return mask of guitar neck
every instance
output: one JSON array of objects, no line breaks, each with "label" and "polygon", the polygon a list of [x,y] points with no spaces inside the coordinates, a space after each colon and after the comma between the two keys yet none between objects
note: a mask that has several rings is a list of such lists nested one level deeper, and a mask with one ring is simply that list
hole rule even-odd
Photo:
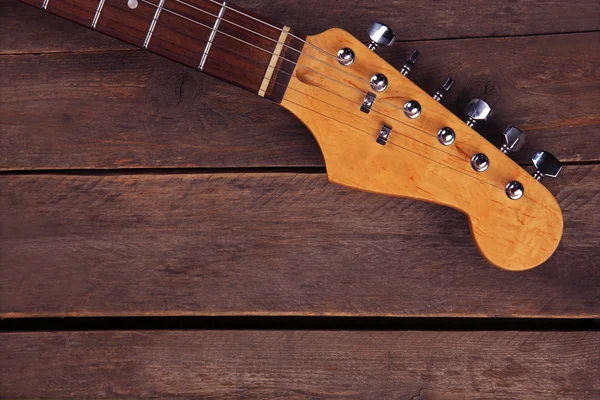
[{"label": "guitar neck", "polygon": [[276,102],[281,102],[297,60],[304,45],[304,36],[278,23],[267,20],[228,2],[209,0],[21,0],[26,3],[129,43],[186,65]]}]

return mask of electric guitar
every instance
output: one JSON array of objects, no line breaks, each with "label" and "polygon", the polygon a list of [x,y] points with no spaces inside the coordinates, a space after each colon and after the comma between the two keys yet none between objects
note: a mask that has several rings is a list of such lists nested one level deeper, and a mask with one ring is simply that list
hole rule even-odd
[{"label": "electric guitar", "polygon": [[449,77],[433,96],[423,91],[407,78],[420,54],[415,51],[399,71],[376,54],[379,47],[392,45],[395,34],[385,24],[375,23],[369,31],[371,43],[366,45],[341,29],[331,29],[315,36],[306,36],[286,26],[267,20],[228,2],[213,0],[22,0],[27,3],[168,58],[238,86],[281,105],[303,122],[315,137],[323,153],[329,181],[368,192],[428,201],[458,209],[468,216],[472,235],[481,253],[490,263],[507,270],[526,270],[538,266],[549,258],[558,246],[563,230],[562,214],[558,202],[539,181],[544,176],[556,177],[562,168],[558,159],[546,152],[537,152],[532,160],[538,171],[532,176],[506,156],[506,152],[519,150],[524,142],[523,132],[510,125],[504,133],[504,144],[499,150],[472,128],[491,117],[492,110],[484,101],[477,99],[470,102],[466,110],[466,122],[454,115],[440,103],[454,82]]}]

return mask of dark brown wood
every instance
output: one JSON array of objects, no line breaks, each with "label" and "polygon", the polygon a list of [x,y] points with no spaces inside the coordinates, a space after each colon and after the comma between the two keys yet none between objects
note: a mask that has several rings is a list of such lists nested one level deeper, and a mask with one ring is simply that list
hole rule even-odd
[{"label": "dark brown wood", "polygon": [[[58,52],[112,50],[135,50],[135,47],[77,24],[65,23],[64,19],[47,13],[16,0],[0,0],[0,54],[10,54],[31,53],[36,54],[44,52]],[[41,5],[43,0],[39,0],[37,4]]]},{"label": "dark brown wood", "polygon": [[[103,4],[98,0],[52,0],[45,4],[37,0],[22,0],[23,2],[111,36],[179,62],[257,94],[259,90],[281,34],[282,24],[268,21],[246,10],[229,3],[225,6],[210,0],[189,0],[185,2],[150,0],[140,1],[135,9],[130,8],[126,0],[106,0]],[[287,45],[298,52],[303,48],[303,36],[293,30]],[[277,93],[273,96],[272,89],[262,96],[280,102],[287,85],[287,80],[279,80]],[[295,64],[285,64],[286,71]],[[222,10],[217,30],[215,25]],[[278,76],[279,70],[275,69],[274,76]],[[99,18],[93,23],[96,14]]]},{"label": "dark brown wood", "polygon": [[0,393],[8,398],[160,398],[265,399],[363,399],[449,400],[466,399],[502,400],[597,399],[600,395],[600,332],[438,332],[416,331],[401,332],[295,331],[156,331],[118,332],[59,332],[5,333],[0,335]]},{"label": "dark brown wood", "polygon": [[0,317],[152,315],[272,315],[407,316],[600,317],[600,276],[597,271],[600,254],[600,166],[568,166],[559,180],[543,182],[554,191],[564,211],[565,233],[557,252],[545,265],[524,273],[507,273],[484,262],[471,240],[466,218],[457,211],[431,204],[363,193],[328,184],[324,175],[291,173],[123,175],[94,176],[62,175],[0,176],[0,262]]},{"label": "dark brown wood", "polygon": [[[392,7],[385,0],[351,0],[341,1],[333,0],[307,1],[281,0],[276,2],[261,0],[237,0],[237,4],[267,18],[281,22],[307,34],[315,34],[335,26],[343,27],[362,40],[367,40],[367,29],[374,21],[381,20],[391,25],[398,35],[398,40],[414,40],[540,34],[591,31],[600,29],[599,11],[595,0],[566,1],[548,0],[517,0],[509,3],[480,0],[470,0],[468,6],[461,0],[424,0],[408,4],[400,3]],[[0,0],[0,53],[44,52],[128,48],[115,40],[104,38],[78,26],[65,24],[59,18],[48,16],[40,19],[42,12],[32,9],[14,0]]]},{"label": "dark brown wood", "polygon": [[[0,103],[0,169],[120,168],[137,167],[207,167],[324,166],[321,153],[309,132],[292,116],[276,105],[167,60],[141,51],[0,57]],[[443,41],[397,44],[391,55],[393,65],[400,65],[413,47],[419,47],[424,53],[424,61],[412,76],[426,91],[434,92],[447,72],[457,80],[456,87],[445,103],[456,113],[473,97],[486,97],[497,112],[489,124],[478,128],[496,142],[507,123],[515,124],[527,132],[528,143],[515,159],[527,163],[534,150],[543,149],[554,153],[564,161],[600,161],[599,111],[596,96],[600,86],[600,74],[595,66],[600,64],[598,47],[600,33],[537,37]]]},{"label": "dark brown wood", "polygon": [[[106,0],[99,18],[96,28],[96,30],[139,47],[143,45],[144,41],[149,30],[156,11],[155,1],[151,1],[145,2],[139,1],[136,9],[130,9],[127,5],[127,1],[119,0]],[[50,0],[50,4],[47,11],[62,17],[69,18],[64,12],[55,11],[56,5],[52,7],[53,4],[60,4],[65,0]],[[89,27],[92,22],[90,17],[84,25]],[[74,13],[79,9],[75,3],[72,7]],[[85,0],[86,2],[99,3],[93,0]]]}]

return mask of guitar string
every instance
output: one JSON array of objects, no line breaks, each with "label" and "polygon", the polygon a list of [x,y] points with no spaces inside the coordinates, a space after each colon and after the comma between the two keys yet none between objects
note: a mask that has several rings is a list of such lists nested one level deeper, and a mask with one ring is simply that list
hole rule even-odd
[{"label": "guitar string", "polygon": [[[390,140],[387,143],[393,146],[409,152],[455,171],[461,174],[474,179],[503,191],[506,190],[502,187],[497,186],[492,183],[479,178],[466,172],[426,156],[420,153],[400,145]],[[374,137],[373,133],[364,130],[335,118],[306,106],[287,99],[285,101],[308,110],[338,123],[343,126],[353,129],[372,138]],[[314,99],[339,110],[348,113],[348,111],[319,99],[294,88],[285,85],[276,81],[274,83],[286,89],[290,89],[304,96]],[[249,72],[248,70],[240,68],[238,65],[226,61],[218,60],[219,63],[224,63],[241,70],[246,74],[260,78],[263,76],[258,74]],[[427,147],[430,147],[441,152],[455,157],[463,161],[463,159],[450,153],[447,153],[438,148],[429,145],[411,137],[407,136],[405,137]],[[216,45],[214,46],[224,50],[228,50],[220,46]],[[256,62],[245,57],[247,60]],[[319,89],[329,92],[327,90],[320,88]],[[294,76],[292,74],[286,73],[290,76]],[[376,133],[379,128],[376,128],[375,131]],[[207,58],[211,58],[210,54]],[[361,117],[361,119],[368,120]]]},{"label": "guitar string", "polygon": [[[455,171],[461,174],[504,191],[504,189],[493,184],[447,164],[431,158],[415,151],[388,140],[388,144],[429,160],[435,163]],[[349,124],[293,101],[286,99],[286,101],[332,120],[342,125],[355,130],[370,137],[374,137],[374,134]],[[285,85],[276,81],[274,83],[286,89],[290,89],[304,96],[314,99],[334,108],[344,112],[349,113],[348,111],[303,92],[299,90]],[[406,135],[405,137],[422,145],[456,158],[462,161],[464,161],[461,157],[448,153],[437,147],[429,145],[414,138]],[[241,68],[237,65],[224,60],[218,60],[218,62],[227,64],[237,69],[242,70],[244,74],[260,78],[263,76]],[[351,100],[338,95],[325,89],[319,88],[321,90],[342,98],[347,101],[356,104]],[[372,124],[372,122],[362,116],[359,118]],[[227,49],[213,43],[213,46],[225,50]],[[252,60],[246,57],[241,56],[247,60],[256,63],[256,60]],[[280,70],[291,77],[294,75]],[[377,132],[379,128],[375,127],[374,132]],[[208,58],[214,58],[209,55]],[[163,11],[167,11],[163,7]]]},{"label": "guitar string", "polygon": [[[292,50],[297,52],[340,72],[353,77],[370,86],[370,81],[364,79],[351,73],[347,70],[339,68],[300,50],[294,48],[278,40],[270,38],[257,32],[243,26],[235,23],[221,16],[221,20],[241,28],[253,34],[267,39],[277,44],[280,44]],[[359,92],[364,95],[368,93],[352,86],[346,85],[339,81],[311,68],[302,66],[324,76],[331,80],[348,88]],[[283,30],[249,15],[225,5],[225,9],[229,9],[254,20],[260,22],[277,30],[281,33]],[[338,57],[332,55],[326,51],[290,33],[293,37],[327,55],[333,58],[337,61]],[[218,19],[219,16],[180,0],[174,0],[188,7],[202,12]],[[403,112],[403,108],[397,106],[382,99],[379,99],[379,103],[386,104],[395,109]],[[170,12],[190,21],[195,22],[210,29],[213,29],[199,22],[172,11]],[[155,7],[159,6],[146,0],[142,1]],[[215,0],[207,0],[222,6],[224,6]],[[284,58],[285,60],[297,66],[297,63]],[[228,35],[247,44],[253,45],[232,36]],[[271,54],[273,53],[269,51],[261,48],[259,49]],[[218,33],[227,34],[217,29]],[[279,59],[284,57],[277,56]],[[411,126],[410,124],[404,123],[406,125]],[[403,122],[396,120],[398,122],[403,123]]]},{"label": "guitar string", "polygon": [[[222,16],[220,21],[225,22],[245,30],[253,34],[266,39],[276,44],[280,44],[289,49],[298,53],[306,56],[333,69],[353,77],[362,82],[370,85],[371,82],[359,76],[352,74],[350,71],[340,68],[336,65],[332,65],[320,59],[293,47],[284,42],[280,42],[278,39],[274,39],[241,25],[229,20]],[[338,62],[339,58],[316,46],[311,44],[308,42],[299,38],[291,33],[287,34],[292,36],[329,56],[334,58]],[[174,0],[177,2],[216,18],[219,16],[189,4],[181,0]],[[240,12],[241,14],[258,21],[258,19]],[[279,28],[276,28],[281,33],[283,30]],[[273,25],[267,23],[267,25],[275,28]],[[214,0],[207,0],[213,2],[219,4]],[[238,11],[232,8],[231,8],[232,11]],[[351,87],[350,88],[357,90],[357,88]],[[293,63],[293,61],[285,59],[288,61]],[[361,92],[362,94],[366,94],[366,92]]]},{"label": "guitar string", "polygon": [[[354,87],[345,84],[329,76],[311,68],[288,59],[280,55],[276,55],[270,51],[254,44],[248,42],[222,31],[218,29],[215,31],[247,45],[253,47],[270,55],[275,56],[280,59],[288,62],[301,68],[304,68],[314,72],[330,80],[335,83],[357,92],[364,96],[366,92]],[[370,111],[381,115],[394,121],[409,127],[428,136],[437,138],[437,135],[426,131],[414,125],[396,118],[392,116],[379,111],[375,107]],[[163,6],[163,11],[167,12],[184,19],[209,29],[213,28],[200,22],[199,22],[164,7]],[[358,106],[362,103],[357,103],[337,93],[329,91],[328,92],[353,103]],[[143,2],[156,7],[157,6],[147,0],[140,0]],[[391,104],[392,103],[385,102],[387,104],[398,110],[402,110],[402,109]],[[463,144],[473,149],[474,147],[468,144]],[[430,145],[426,145],[437,149],[439,148]],[[378,102],[384,102],[383,99]],[[443,152],[452,155],[452,153]],[[278,40],[277,43],[281,43]]]},{"label": "guitar string", "polygon": [[[242,15],[253,20],[270,27],[276,30],[280,33],[284,30],[267,22],[224,4],[221,3],[215,0],[207,0],[213,3]],[[294,34],[292,32],[288,32],[288,35],[293,37],[301,42],[310,46],[328,56],[333,58],[337,60],[338,57],[329,53],[323,49],[310,43]],[[215,15],[195,7],[183,1],[179,0],[174,0],[183,4],[216,17]],[[268,38],[271,40],[275,41],[275,39]],[[231,21],[226,21],[231,23]],[[300,51],[295,49],[293,50]]]},{"label": "guitar string", "polygon": [[[272,52],[216,29],[217,32],[250,46],[254,47],[271,55],[280,58],[300,67],[309,69],[324,77],[342,85],[347,86],[342,83],[324,74],[314,70],[301,64],[296,63],[281,56],[276,55]],[[427,159],[435,163],[456,171],[464,175],[501,190],[504,191],[504,189],[489,182],[476,177],[442,163],[434,159],[430,158],[399,145],[391,141],[387,143]],[[302,105],[296,103],[292,101],[286,100],[293,104],[307,109],[318,114],[335,121],[347,127],[368,135],[373,137],[373,134],[362,130],[356,127],[343,122]],[[169,13],[212,30],[213,28],[202,23],[194,20],[163,7],[162,10]],[[435,138],[436,135],[432,135],[425,131],[423,131],[411,124],[398,120],[380,112],[376,112],[385,117],[389,118],[402,124],[424,133]],[[457,157],[453,154],[445,152],[438,148],[419,141],[413,138],[405,136],[426,146],[442,152],[449,155]],[[336,96],[352,102],[354,104],[359,104],[338,94],[322,89]],[[143,2],[155,7],[159,7],[147,0],[140,0]],[[361,90],[348,86],[350,88],[364,94]],[[294,90],[302,95],[312,97],[302,92]],[[240,67],[226,62],[236,68],[241,69]],[[330,104],[323,102],[331,107],[338,108]],[[214,45],[229,52],[230,50]],[[256,62],[254,59],[250,61]],[[291,73],[287,75],[293,76]]]}]

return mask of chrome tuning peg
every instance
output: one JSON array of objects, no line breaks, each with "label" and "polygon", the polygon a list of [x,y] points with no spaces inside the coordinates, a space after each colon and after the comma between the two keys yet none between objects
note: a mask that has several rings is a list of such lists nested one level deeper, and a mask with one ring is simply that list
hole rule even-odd
[{"label": "chrome tuning peg", "polygon": [[556,178],[562,169],[562,164],[555,156],[550,153],[543,151],[538,151],[532,158],[536,171],[533,176],[538,181],[545,177]]},{"label": "chrome tuning peg", "polygon": [[434,100],[438,101],[436,102],[440,102],[443,98],[450,90],[453,86],[455,82],[452,78],[448,77],[442,86],[436,92],[433,96]]},{"label": "chrome tuning peg", "polygon": [[474,99],[469,102],[465,110],[468,117],[466,122],[468,126],[472,128],[480,121],[487,121],[488,118],[492,116],[493,112],[491,108],[485,101],[478,99]]},{"label": "chrome tuning peg", "polygon": [[380,45],[390,46],[394,43],[395,39],[395,35],[391,28],[384,24],[379,22],[375,22],[369,29],[369,36],[372,41],[368,46],[369,49],[376,52]]},{"label": "chrome tuning peg", "polygon": [[511,125],[509,125],[503,133],[504,142],[500,149],[505,155],[509,152],[516,152],[520,150],[524,145],[526,140],[525,135],[521,130]]},{"label": "chrome tuning peg", "polygon": [[400,71],[402,75],[407,76],[411,73],[413,68],[418,60],[421,54],[418,50],[414,50],[410,57],[409,58],[402,67]]}]

